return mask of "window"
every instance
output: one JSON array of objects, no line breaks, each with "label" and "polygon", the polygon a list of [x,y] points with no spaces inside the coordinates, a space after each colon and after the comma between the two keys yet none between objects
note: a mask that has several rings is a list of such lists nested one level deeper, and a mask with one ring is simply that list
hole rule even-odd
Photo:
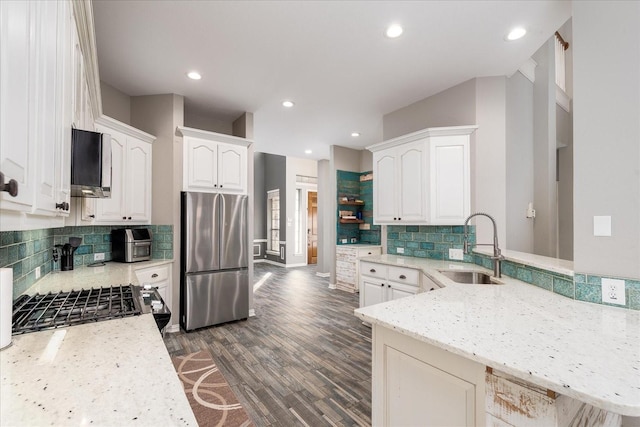
[{"label": "window", "polygon": [[267,252],[274,254],[279,254],[280,230],[280,204],[279,189],[267,191]]}]

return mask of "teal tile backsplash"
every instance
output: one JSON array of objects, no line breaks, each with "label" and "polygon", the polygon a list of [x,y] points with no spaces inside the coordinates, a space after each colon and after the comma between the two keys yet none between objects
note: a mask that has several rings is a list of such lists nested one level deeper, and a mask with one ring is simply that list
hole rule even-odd
[{"label": "teal tile backsplash", "polygon": [[361,230],[358,223],[343,224],[338,221],[337,226],[336,243],[340,245],[345,238],[349,244],[354,238],[356,243],[363,243],[379,245],[381,241],[381,226],[373,224],[373,180],[360,181],[362,177],[371,174],[371,172],[354,172],[337,170],[337,190],[338,198],[345,197],[353,197],[363,201],[364,205],[359,206],[349,205],[341,205],[338,201],[336,216],[340,218],[339,211],[353,211],[355,216],[356,211],[361,211],[363,220],[365,224],[369,224],[369,230]]},{"label": "teal tile backsplash", "polygon": [[[463,226],[416,226],[409,225],[405,226],[393,225],[387,226],[387,253],[392,254],[398,254],[398,248],[403,248],[405,252],[401,255],[424,258],[443,260],[449,260],[449,249],[463,249],[463,244],[464,230]],[[475,226],[469,226],[469,241],[475,243]],[[464,262],[474,262],[473,256],[464,254]]]},{"label": "teal tile backsplash", "polygon": [[[35,273],[36,268],[40,267],[42,278],[52,270],[52,250],[55,244],[63,244],[68,242],[70,237],[82,237],[82,242],[76,251],[74,257],[74,266],[85,265],[94,262],[94,253],[104,253],[106,261],[111,260],[111,230],[122,226],[72,226],[60,228],[20,231],[12,231],[0,232],[0,268],[9,267],[13,269],[14,287],[14,296],[19,295],[36,282]],[[130,228],[150,228],[153,234],[152,257],[156,259],[170,259],[174,258],[173,249],[173,225],[149,225],[147,226],[134,226]]]}]

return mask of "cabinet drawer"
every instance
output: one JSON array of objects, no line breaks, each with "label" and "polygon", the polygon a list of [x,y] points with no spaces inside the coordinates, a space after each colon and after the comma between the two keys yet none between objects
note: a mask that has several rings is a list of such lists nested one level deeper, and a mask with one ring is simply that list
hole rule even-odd
[{"label": "cabinet drawer", "polygon": [[380,278],[385,279],[387,275],[387,267],[386,265],[368,262],[360,262],[360,274],[366,276]]},{"label": "cabinet drawer", "polygon": [[358,249],[357,253],[357,257],[362,257],[372,255],[379,255],[381,252],[381,248],[377,247],[378,248],[374,247],[375,248],[366,248]]},{"label": "cabinet drawer", "polygon": [[414,269],[395,267],[390,266],[388,269],[388,279],[395,282],[400,283],[404,283],[413,285],[417,286],[419,283],[419,271]]},{"label": "cabinet drawer", "polygon": [[136,275],[140,284],[147,283],[154,283],[159,282],[164,280],[168,280],[169,276],[169,265],[160,265],[162,266],[153,267],[144,269],[136,270]]}]

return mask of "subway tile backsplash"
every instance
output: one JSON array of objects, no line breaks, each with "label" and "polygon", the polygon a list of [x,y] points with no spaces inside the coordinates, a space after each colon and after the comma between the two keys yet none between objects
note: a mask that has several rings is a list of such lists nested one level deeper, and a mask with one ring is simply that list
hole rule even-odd
[{"label": "subway tile backsplash", "polygon": [[[14,296],[19,295],[36,282],[35,274],[36,268],[40,267],[41,277],[52,271],[52,250],[55,244],[63,244],[68,242],[70,237],[82,237],[82,242],[76,251],[74,257],[74,267],[94,263],[94,253],[104,253],[106,261],[111,260],[111,230],[123,226],[71,226],[61,228],[19,231],[8,231],[0,233],[0,268],[9,267],[13,269],[14,287]],[[173,225],[149,225],[147,226],[134,226],[130,228],[150,228],[153,234],[152,259],[170,259],[174,258],[173,249]]]},{"label": "subway tile backsplash", "polygon": [[[387,227],[387,253],[392,254],[398,254],[398,248],[404,248],[404,253],[400,255],[442,260],[449,260],[449,249],[463,249],[464,226],[401,226],[391,225]],[[475,226],[469,226],[469,242],[475,243]],[[474,262],[473,256],[464,254],[464,262]]]}]

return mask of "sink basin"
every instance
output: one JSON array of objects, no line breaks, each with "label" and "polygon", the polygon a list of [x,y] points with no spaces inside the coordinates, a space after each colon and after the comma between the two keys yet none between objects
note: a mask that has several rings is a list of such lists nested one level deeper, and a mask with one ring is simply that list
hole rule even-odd
[{"label": "sink basin", "polygon": [[453,281],[458,283],[475,284],[501,284],[503,283],[487,274],[481,272],[471,271],[442,270],[441,270],[440,273],[447,277]]}]

